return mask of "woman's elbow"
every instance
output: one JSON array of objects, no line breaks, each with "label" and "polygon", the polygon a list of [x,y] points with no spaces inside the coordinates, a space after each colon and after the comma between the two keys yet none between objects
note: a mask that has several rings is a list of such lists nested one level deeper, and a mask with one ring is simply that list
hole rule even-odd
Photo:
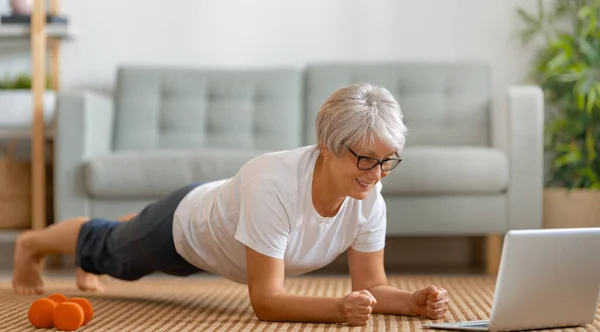
[{"label": "woman's elbow", "polygon": [[251,301],[251,305],[256,316],[258,320],[263,321],[269,322],[272,321],[276,321],[276,317],[274,315],[274,310],[268,306],[268,304],[264,301]]},{"label": "woman's elbow", "polygon": [[275,292],[266,294],[262,293],[262,294],[257,293],[250,297],[251,304],[257,318],[261,321],[273,322],[278,321],[282,321],[286,319],[284,312],[286,312],[284,307],[282,311],[281,305],[284,304],[280,301],[282,300],[281,295],[285,294],[284,290],[283,291]]}]

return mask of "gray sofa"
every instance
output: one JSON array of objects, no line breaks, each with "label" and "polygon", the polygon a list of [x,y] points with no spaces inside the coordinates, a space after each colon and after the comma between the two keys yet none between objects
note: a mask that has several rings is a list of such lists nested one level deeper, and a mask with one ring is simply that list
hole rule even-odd
[{"label": "gray sofa", "polygon": [[[321,105],[330,93],[351,82],[365,81],[384,86],[394,94],[404,111],[409,135],[401,166],[383,180],[388,212],[388,235],[489,235],[488,254],[499,255],[498,238],[510,229],[542,228],[543,132],[543,94],[536,86],[515,86],[505,92],[506,108],[497,111],[500,116],[492,116],[491,69],[484,63],[465,63],[398,62],[394,63],[315,64],[302,68],[256,69],[248,70],[129,66],[119,68],[114,96],[103,96],[93,92],[59,94],[57,107],[55,162],[55,219],[59,221],[76,216],[99,216],[110,218],[137,211],[146,204],[185,184],[197,181],[209,181],[232,176],[245,161],[264,152],[297,147],[315,142],[314,119]],[[497,264],[497,257],[488,257],[489,264]]]}]

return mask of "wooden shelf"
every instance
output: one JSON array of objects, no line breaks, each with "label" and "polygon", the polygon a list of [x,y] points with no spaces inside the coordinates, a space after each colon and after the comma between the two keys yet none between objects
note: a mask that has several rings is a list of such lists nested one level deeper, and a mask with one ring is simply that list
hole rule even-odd
[{"label": "wooden shelf", "polygon": [[[58,15],[61,0],[33,0],[30,22],[25,24],[11,23],[0,24],[0,41],[3,48],[6,43],[28,41],[31,58],[31,66],[32,78],[31,89],[33,96],[32,123],[25,128],[0,127],[0,139],[31,139],[31,154],[32,208],[31,229],[37,230],[45,228],[48,220],[46,171],[47,151],[48,139],[54,137],[53,126],[48,125],[44,118],[44,102],[43,97],[46,89],[47,75],[54,90],[59,92],[60,84],[59,78],[60,68],[60,41],[74,38],[75,34],[69,24],[59,23],[46,23],[46,14]],[[1,238],[16,237],[20,231],[0,231]],[[52,154],[52,146],[48,149]]]},{"label": "wooden shelf", "polygon": [[[29,24],[16,24],[13,23],[9,24],[0,24],[0,39],[30,39],[31,27]],[[48,24],[45,29],[47,37],[52,38],[63,39],[67,40],[74,39],[77,35],[69,25],[63,24]]]}]

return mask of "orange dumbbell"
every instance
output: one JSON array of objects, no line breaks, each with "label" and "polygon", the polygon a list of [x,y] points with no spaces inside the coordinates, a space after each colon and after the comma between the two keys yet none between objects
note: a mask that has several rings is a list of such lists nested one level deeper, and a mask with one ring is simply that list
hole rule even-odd
[{"label": "orange dumbbell", "polygon": [[93,309],[91,302],[85,298],[71,298],[67,301],[76,303],[82,308],[84,315],[84,322],[83,320],[82,326],[84,326],[89,322],[91,321],[94,312]]},{"label": "orange dumbbell", "polygon": [[53,313],[57,305],[53,300],[46,298],[40,298],[32,303],[28,311],[28,318],[32,325],[37,328],[49,328],[53,326]]},{"label": "orange dumbbell", "polygon": [[48,298],[52,300],[58,304],[59,304],[68,300],[68,297],[62,294],[59,293],[55,293],[47,297]]},{"label": "orange dumbbell", "polygon": [[94,313],[91,302],[85,298],[81,297],[68,298],[62,294],[55,293],[45,298],[41,298],[33,302],[28,311],[28,318],[32,325],[37,328],[50,328],[54,326],[60,331],[74,331],[90,322]]},{"label": "orange dumbbell", "polygon": [[81,327],[84,321],[84,313],[82,308],[77,303],[65,301],[59,304],[55,309],[52,316],[54,325],[58,330],[65,331],[74,331]]}]

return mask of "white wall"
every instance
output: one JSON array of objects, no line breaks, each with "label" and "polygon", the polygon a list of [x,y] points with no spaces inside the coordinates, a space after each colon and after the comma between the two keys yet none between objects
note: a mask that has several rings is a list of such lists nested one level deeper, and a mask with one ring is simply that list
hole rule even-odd
[{"label": "white wall", "polygon": [[[527,66],[528,54],[511,35],[516,31],[515,5],[519,4],[531,7],[535,2],[528,0],[327,0],[282,1],[278,0],[242,0],[232,1],[182,0],[167,1],[157,0],[110,0],[98,1],[62,0],[62,12],[69,16],[72,23],[81,34],[80,38],[63,44],[62,61],[62,82],[65,89],[95,87],[106,89],[113,85],[116,65],[123,63],[152,63],[209,66],[301,66],[311,61],[421,59],[434,60],[481,59],[490,61],[494,70],[496,84],[501,92],[510,84],[518,82]],[[16,58],[14,49],[7,58],[5,49],[0,55],[0,71],[8,68],[27,67],[29,59],[24,59],[24,52]],[[0,12],[8,11],[8,1],[0,1]],[[20,56],[21,64],[14,63]]]}]

